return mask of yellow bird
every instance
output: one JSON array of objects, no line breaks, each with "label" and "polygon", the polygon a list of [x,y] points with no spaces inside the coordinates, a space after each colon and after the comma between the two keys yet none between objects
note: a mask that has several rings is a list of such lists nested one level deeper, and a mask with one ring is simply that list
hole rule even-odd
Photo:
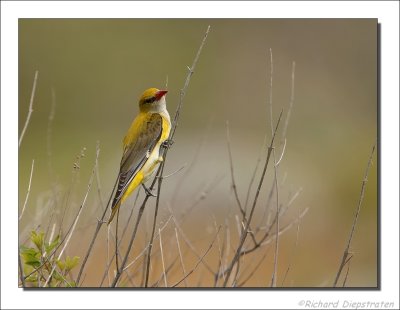
[{"label": "yellow bird", "polygon": [[143,183],[147,181],[154,172],[156,167],[164,160],[160,154],[160,148],[168,139],[171,127],[171,123],[169,114],[166,108],[166,101],[165,96],[168,91],[155,88],[150,88],[145,91],[140,98],[139,103],[139,113],[133,121],[123,141],[123,152],[118,179],[118,185],[116,193],[111,206],[111,214],[107,224],[110,224],[120,206],[124,201],[141,183],[147,192],[149,192]]}]

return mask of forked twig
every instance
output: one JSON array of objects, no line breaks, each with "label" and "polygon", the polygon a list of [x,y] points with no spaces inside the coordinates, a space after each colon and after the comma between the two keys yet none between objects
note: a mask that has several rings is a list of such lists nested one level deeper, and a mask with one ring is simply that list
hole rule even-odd
[{"label": "forked twig", "polygon": [[242,248],[247,237],[248,232],[249,228],[259,196],[269,162],[273,147],[273,145],[278,127],[282,116],[283,110],[281,110],[279,117],[268,150],[267,156],[262,173],[257,189],[250,213],[246,223],[246,226],[242,233],[241,239],[239,244],[236,250],[235,255],[230,264],[227,271],[226,277],[224,281],[224,287],[226,287],[228,281],[234,266],[237,262],[240,257]]},{"label": "forked twig", "polygon": [[337,286],[338,281],[343,269],[348,262],[349,251],[354,232],[356,227],[363,200],[364,199],[365,189],[370,168],[372,164],[372,160],[376,145],[375,143],[372,148],[372,149],[365,172],[364,178],[362,182],[361,190],[356,210],[353,222],[347,243],[346,247],[344,251],[340,265],[333,284],[333,288]]},{"label": "forked twig", "polygon": [[204,258],[208,253],[211,249],[218,235],[221,228],[221,226],[219,226],[218,230],[213,240],[205,252],[199,259],[196,263],[193,269],[192,269],[180,280],[171,287],[175,287],[178,285],[182,282],[196,270],[198,266],[203,260]]}]

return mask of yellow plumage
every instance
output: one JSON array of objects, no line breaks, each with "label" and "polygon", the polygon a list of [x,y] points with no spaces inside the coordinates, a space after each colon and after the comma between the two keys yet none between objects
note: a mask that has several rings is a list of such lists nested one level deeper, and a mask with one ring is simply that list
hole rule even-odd
[{"label": "yellow plumage", "polygon": [[165,95],[167,91],[150,88],[143,93],[139,101],[139,105],[140,111],[132,123],[123,141],[123,152],[118,179],[118,187],[111,208],[112,211],[107,224],[110,224],[120,206],[133,191],[141,184],[147,181],[161,161],[160,150],[162,143],[168,139],[171,126],[169,114],[166,109]]}]

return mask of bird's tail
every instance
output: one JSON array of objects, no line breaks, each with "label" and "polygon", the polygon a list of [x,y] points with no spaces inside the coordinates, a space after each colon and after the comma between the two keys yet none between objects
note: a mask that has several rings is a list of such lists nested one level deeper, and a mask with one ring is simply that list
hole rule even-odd
[{"label": "bird's tail", "polygon": [[110,209],[112,210],[112,211],[107,224],[108,226],[112,221],[121,204],[121,201],[120,201]]},{"label": "bird's tail", "polygon": [[112,212],[108,221],[108,225],[110,224],[114,217],[120,206],[131,193],[142,183],[144,176],[143,177],[143,172],[138,172],[131,182],[130,181],[129,185],[125,191],[121,195],[121,191],[124,190],[122,186],[121,189],[118,189],[113,202],[111,209]]}]

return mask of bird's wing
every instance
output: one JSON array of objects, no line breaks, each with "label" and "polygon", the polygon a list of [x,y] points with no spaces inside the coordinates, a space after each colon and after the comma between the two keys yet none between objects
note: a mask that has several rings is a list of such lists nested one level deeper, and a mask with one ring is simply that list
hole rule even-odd
[{"label": "bird's wing", "polygon": [[138,131],[136,135],[136,139],[130,144],[125,147],[123,156],[121,161],[118,185],[117,191],[112,206],[114,206],[119,202],[133,178],[134,178],[136,174],[143,166],[159,140],[162,132],[162,119],[161,115],[156,113],[151,115],[138,127]]}]

